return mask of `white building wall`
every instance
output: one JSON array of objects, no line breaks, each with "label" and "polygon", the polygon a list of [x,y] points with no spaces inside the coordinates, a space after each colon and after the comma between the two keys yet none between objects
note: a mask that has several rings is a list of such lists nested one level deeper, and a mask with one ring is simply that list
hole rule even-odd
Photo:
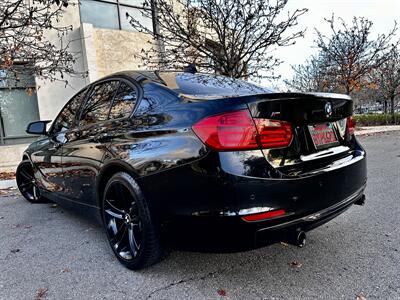
[{"label": "white building wall", "polygon": [[96,32],[92,24],[82,23],[80,29],[80,34],[82,38],[83,67],[87,72],[87,77],[86,79],[88,83],[95,81],[100,78],[97,65],[97,51],[95,42],[95,38]]},{"label": "white building wall", "polygon": [[[36,79],[39,113],[41,120],[53,120],[64,105],[72,96],[88,83],[88,79],[81,76],[74,76],[64,75],[64,79],[52,82],[46,80]],[[85,54],[82,47],[83,41],[81,36],[79,6],[75,5],[67,8],[63,19],[60,21],[59,25],[64,26],[73,25],[73,30],[65,39],[64,43],[70,42],[70,50],[76,57],[75,70],[83,74],[86,70],[84,64],[84,60]],[[47,35],[50,40],[57,41],[57,37],[54,32],[49,32]],[[63,80],[69,81],[67,87]]]}]

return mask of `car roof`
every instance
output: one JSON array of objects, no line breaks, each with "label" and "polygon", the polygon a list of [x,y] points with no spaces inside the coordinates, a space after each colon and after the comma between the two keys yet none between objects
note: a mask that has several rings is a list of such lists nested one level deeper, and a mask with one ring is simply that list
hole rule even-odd
[{"label": "car roof", "polygon": [[165,84],[162,79],[160,75],[167,74],[176,75],[180,73],[183,73],[183,71],[170,71],[148,70],[124,70],[126,71],[121,71],[108,75],[102,79],[104,79],[118,76],[122,76],[129,77],[139,82],[143,81],[145,79]]},{"label": "car roof", "polygon": [[164,86],[182,96],[190,98],[203,99],[211,99],[225,97],[242,96],[247,95],[273,93],[270,89],[249,82],[220,75],[197,72],[196,73],[180,71],[164,71],[155,70],[151,71],[145,70],[129,70],[112,74],[102,79],[111,78],[117,76],[129,77],[141,84],[148,82],[148,81],[158,83]]}]

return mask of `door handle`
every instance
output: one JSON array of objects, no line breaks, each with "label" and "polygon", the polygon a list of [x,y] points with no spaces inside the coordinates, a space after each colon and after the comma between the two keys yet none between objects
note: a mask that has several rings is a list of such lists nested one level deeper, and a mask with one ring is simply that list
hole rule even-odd
[{"label": "door handle", "polygon": [[49,149],[50,150],[58,150],[62,145],[61,143],[57,142],[53,142],[52,148],[51,146]]}]

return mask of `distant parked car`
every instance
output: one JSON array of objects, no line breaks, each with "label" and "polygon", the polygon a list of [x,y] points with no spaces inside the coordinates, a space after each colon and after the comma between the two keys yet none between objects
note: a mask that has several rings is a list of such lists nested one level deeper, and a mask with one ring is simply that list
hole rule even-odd
[{"label": "distant parked car", "polygon": [[32,122],[26,132],[42,136],[28,147],[17,170],[17,182],[22,195],[33,204],[48,199],[100,217],[103,224],[111,247],[119,261],[129,269],[139,269],[157,262],[162,258],[165,250],[164,228],[172,224],[180,224],[181,240],[188,234],[195,238],[198,231],[191,231],[189,225],[193,223],[203,224],[202,233],[222,232],[233,237],[236,244],[254,240],[254,245],[284,241],[300,246],[304,245],[307,231],[328,221],[343,212],[354,203],[361,204],[366,183],[366,153],[355,138],[352,117],[352,100],[344,95],[288,93],[274,93],[264,88],[242,81],[220,76],[197,73],[171,72],[140,72],[128,71],[112,75],[91,84],[80,91],[66,104],[47,131],[45,126],[49,121]]}]

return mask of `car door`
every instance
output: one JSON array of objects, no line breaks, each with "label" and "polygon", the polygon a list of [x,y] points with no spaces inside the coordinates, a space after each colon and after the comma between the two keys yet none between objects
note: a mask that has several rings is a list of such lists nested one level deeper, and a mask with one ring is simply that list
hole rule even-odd
[{"label": "car door", "polygon": [[108,79],[95,84],[88,93],[87,99],[81,109],[80,116],[77,122],[77,127],[67,132],[66,137],[67,142],[62,147],[63,156],[62,161],[62,165],[64,176],[65,192],[65,196],[74,201],[91,206],[97,206],[95,194],[95,181],[100,169],[103,157],[107,151],[108,142],[104,137],[110,126],[108,118],[113,98],[117,91],[119,84],[119,79]]},{"label": "car door", "polygon": [[39,142],[35,151],[31,156],[32,161],[35,167],[35,175],[41,188],[56,193],[62,193],[64,188],[62,169],[62,146],[66,141],[66,134],[74,125],[76,114],[85,98],[87,90],[86,87],[73,97],[62,109],[50,128],[48,138],[45,139]]}]

